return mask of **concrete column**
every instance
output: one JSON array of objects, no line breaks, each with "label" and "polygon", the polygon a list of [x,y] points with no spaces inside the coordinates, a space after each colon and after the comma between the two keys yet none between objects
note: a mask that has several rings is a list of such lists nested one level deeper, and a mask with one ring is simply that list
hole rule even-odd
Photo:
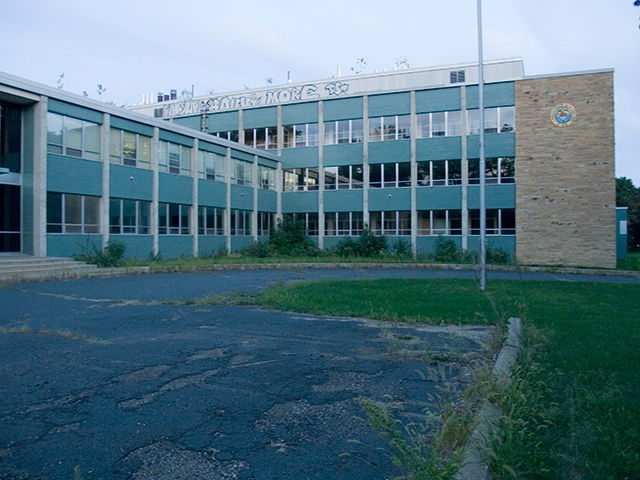
[{"label": "concrete column", "polygon": [[33,252],[34,256],[43,257],[47,257],[47,237],[46,230],[47,218],[46,214],[47,204],[47,127],[48,97],[41,97],[40,101],[34,105],[34,140],[33,163]]},{"label": "concrete column", "polygon": [[417,173],[416,150],[417,125],[416,106],[416,95],[415,91],[410,91],[410,103],[410,141],[411,155],[410,160],[411,182],[411,242],[412,254],[415,258],[417,255],[417,197]]},{"label": "concrete column", "polygon": [[159,127],[154,127],[153,135],[151,143],[151,158],[152,180],[152,198],[150,216],[150,227],[153,238],[152,245],[152,254],[156,257],[159,253],[159,217],[159,158]]},{"label": "concrete column", "polygon": [[244,129],[243,122],[243,110],[239,108],[238,113],[238,142],[242,145],[246,144],[245,143]]},{"label": "concrete column", "polygon": [[227,147],[224,164],[224,171],[226,187],[226,202],[224,219],[225,218],[224,232],[226,239],[226,248],[228,253],[231,253],[231,233],[230,229],[231,209],[231,173],[230,169],[231,157],[231,149]]},{"label": "concrete column", "polygon": [[[281,221],[283,217],[282,210],[283,173],[281,164],[279,161],[276,171],[276,187],[277,199],[276,222]],[[284,142],[284,136],[282,120],[282,106],[278,104],[277,109],[277,154],[281,156]]]},{"label": "concrete column", "polygon": [[466,251],[468,248],[469,224],[468,199],[468,169],[467,146],[467,114],[466,109],[467,97],[466,86],[460,86],[461,104],[461,162],[462,184],[461,191],[462,239],[462,250]]},{"label": "concrete column", "polygon": [[102,163],[102,195],[100,201],[100,230],[102,234],[102,248],[104,249],[107,245],[109,240],[110,188],[110,162],[109,158],[110,148],[110,114],[103,113],[103,122],[100,128],[100,160]]},{"label": "concrete column", "polygon": [[193,182],[192,185],[192,205],[190,209],[190,232],[193,241],[192,246],[192,253],[193,257],[198,257],[199,253],[198,220],[199,197],[198,194],[198,150],[199,142],[196,137],[191,152],[191,170]]},{"label": "concrete column", "polygon": [[252,167],[252,174],[253,180],[252,184],[253,188],[253,210],[251,218],[252,225],[251,226],[253,239],[256,241],[258,240],[258,207],[259,209],[258,201],[259,181],[258,174],[259,170],[258,165],[258,156],[254,155],[254,161]]},{"label": "concrete column", "polygon": [[369,128],[368,97],[366,94],[363,98],[363,172],[364,176],[363,181],[364,181],[363,192],[363,222],[371,229],[370,221],[369,206],[369,167],[368,158]]},{"label": "concrete column", "polygon": [[277,154],[281,156],[284,142],[284,137],[282,119],[282,106],[277,104]]},{"label": "concrete column", "polygon": [[324,126],[323,101],[319,101],[318,106],[319,143],[318,148],[318,171],[319,178],[318,201],[318,214],[319,220],[318,243],[318,247],[323,250],[324,247],[325,221],[324,198],[324,182],[325,178],[324,171],[323,146],[324,140]]}]

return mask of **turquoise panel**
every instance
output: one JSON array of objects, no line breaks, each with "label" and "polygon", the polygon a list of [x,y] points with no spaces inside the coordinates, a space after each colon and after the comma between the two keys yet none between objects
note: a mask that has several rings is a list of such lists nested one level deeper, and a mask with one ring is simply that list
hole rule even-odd
[{"label": "turquoise panel", "polygon": [[200,140],[198,146],[199,150],[201,150],[209,152],[219,154],[217,155],[226,156],[227,148],[222,146],[211,143],[203,142],[205,141]]},{"label": "turquoise panel", "polygon": [[198,179],[198,205],[222,208],[226,208],[226,183],[211,181],[210,180]]},{"label": "turquoise panel", "polygon": [[266,108],[258,108],[248,109],[243,111],[243,129],[253,128],[277,126],[277,107],[268,107]]},{"label": "turquoise panel", "polygon": [[383,189],[369,189],[369,211],[406,211],[411,209],[411,188],[385,188]]},{"label": "turquoise panel", "polygon": [[331,100],[325,101],[323,105],[324,111],[323,110],[324,121],[331,121],[349,119],[356,119],[363,118],[363,101],[362,97],[356,97],[354,98]]},{"label": "turquoise panel", "polygon": [[324,146],[323,155],[324,153],[324,166],[355,165],[363,163],[363,147],[362,143],[355,143],[351,144],[331,145]]},{"label": "turquoise panel", "polygon": [[255,156],[251,154],[243,152],[238,150],[233,150],[232,148],[231,153],[231,157],[237,159],[253,163],[255,158]]},{"label": "turquoise panel", "polygon": [[72,257],[76,255],[84,254],[93,252],[96,248],[100,249],[102,244],[102,239],[101,235],[78,235],[56,234],[47,234],[47,256],[56,257]]},{"label": "turquoise panel", "polygon": [[434,137],[436,138],[420,139],[416,139],[416,161],[431,160],[461,159],[461,144],[462,146],[461,137]]},{"label": "turquoise panel", "polygon": [[159,135],[160,140],[162,140],[182,145],[193,147],[193,138],[187,136],[161,129]]},{"label": "turquoise panel", "polygon": [[110,242],[124,242],[126,245],[125,258],[127,259],[131,258],[144,260],[150,258],[152,254],[153,244],[153,237],[150,235],[109,235]]},{"label": "turquoise panel", "polygon": [[193,181],[191,177],[163,173],[159,173],[159,202],[174,203],[189,205],[192,205],[192,183]]},{"label": "turquoise panel", "polygon": [[462,201],[462,187],[458,186],[434,186],[430,187],[418,187],[416,190],[416,206],[417,210],[436,210],[461,209]]},{"label": "turquoise panel", "polygon": [[[436,252],[436,244],[438,237],[434,235],[432,236],[424,235],[426,236],[419,235],[416,239],[416,243],[417,251],[418,255],[428,255],[432,254]],[[447,236],[443,235],[443,237],[449,239],[453,240],[457,247],[461,250],[462,240],[461,236]]]},{"label": "turquoise panel", "polygon": [[368,159],[370,164],[390,163],[399,162],[409,162],[411,159],[411,145],[410,140],[397,140],[393,141],[386,141],[369,143],[369,154]]},{"label": "turquoise panel", "polygon": [[150,171],[137,168],[110,164],[110,180],[109,195],[113,198],[122,198],[151,201],[152,197],[153,173]]},{"label": "turquoise panel", "polygon": [[47,190],[54,192],[102,196],[102,163],[96,161],[84,160],[72,157],[49,154],[47,156]]},{"label": "turquoise panel", "polygon": [[316,167],[318,166],[318,147],[302,147],[298,148],[288,148],[282,150],[282,168],[293,168]]},{"label": "turquoise panel", "polygon": [[461,110],[460,87],[453,87],[451,88],[435,89],[420,91],[416,91],[416,113],[422,113]]},{"label": "turquoise panel", "polygon": [[405,115],[410,113],[411,109],[411,101],[410,92],[398,93],[369,96],[368,101],[368,117],[375,117],[397,115]]},{"label": "turquoise panel", "polygon": [[282,193],[282,213],[295,213],[318,212],[318,192],[288,192],[286,193]]},{"label": "turquoise panel", "polygon": [[[513,255],[516,251],[516,235],[506,235],[502,236],[494,235],[487,235],[486,240],[487,250],[500,250],[508,254],[509,254],[509,261],[513,261]],[[468,250],[477,252],[479,243],[479,236],[468,236]]]},{"label": "turquoise panel", "polygon": [[[515,153],[516,133],[499,133],[497,134],[485,134],[485,158],[504,157],[515,157]],[[467,151],[468,158],[479,158],[479,136],[468,136]]]},{"label": "turquoise panel", "polygon": [[262,157],[258,157],[258,164],[261,165],[273,168],[277,168],[277,166],[279,162],[277,161]]},{"label": "turquoise panel", "polygon": [[291,125],[311,123],[318,123],[318,102],[308,102],[294,105],[286,105],[282,107],[282,125]]},{"label": "turquoise panel", "polygon": [[200,131],[202,127],[202,120],[200,116],[189,116],[187,117],[181,117],[173,119],[173,123],[179,125],[187,127],[196,130]]},{"label": "turquoise panel", "polygon": [[218,253],[222,251],[226,251],[226,237],[222,236],[198,236],[198,248],[199,256],[203,257],[210,256]]},{"label": "turquoise panel", "polygon": [[249,236],[231,236],[231,253],[236,252],[240,250],[249,246],[253,240],[253,237]]},{"label": "turquoise panel", "polygon": [[616,233],[616,244],[617,260],[626,260],[627,258],[628,241],[627,232],[627,225],[628,207],[616,207],[616,226],[617,224]]},{"label": "turquoise panel", "polygon": [[253,210],[253,188],[249,187],[239,186],[235,185],[231,185],[231,208],[234,209],[249,210]]},{"label": "turquoise panel", "polygon": [[239,116],[238,111],[233,111],[231,112],[225,112],[213,114],[209,114],[207,120],[207,133],[216,133],[226,131],[238,130],[239,120]]},{"label": "turquoise panel", "polygon": [[[515,105],[515,84],[512,82],[507,82],[505,83],[495,83],[485,84],[484,89],[484,104],[485,108],[503,106],[511,106]],[[479,108],[478,103],[478,86],[467,86],[467,109],[475,109]]]},{"label": "turquoise panel", "polygon": [[102,124],[103,118],[103,114],[98,111],[63,102],[53,98],[49,98],[48,103],[48,111],[59,114],[77,118],[100,124]]},{"label": "turquoise panel", "polygon": [[358,212],[363,210],[363,189],[358,190],[349,190],[327,191],[324,192],[324,212],[349,212],[353,211]]},{"label": "turquoise panel", "polygon": [[273,191],[263,190],[258,190],[258,210],[262,212],[268,212],[277,213],[277,192]]},{"label": "turquoise panel", "polygon": [[149,137],[153,137],[153,127],[126,119],[119,117],[111,116],[110,121],[110,126],[116,128],[144,135]]},{"label": "turquoise panel", "polygon": [[[502,184],[498,185],[494,184],[487,184],[485,191],[485,204],[487,209],[506,208],[512,209],[516,207],[515,190],[515,184]],[[480,208],[480,189],[479,185],[470,185],[468,188],[468,209],[476,209]]]},{"label": "turquoise panel", "polygon": [[193,240],[191,236],[185,235],[159,235],[159,254],[164,259],[168,259],[182,257],[192,257],[193,253]]}]

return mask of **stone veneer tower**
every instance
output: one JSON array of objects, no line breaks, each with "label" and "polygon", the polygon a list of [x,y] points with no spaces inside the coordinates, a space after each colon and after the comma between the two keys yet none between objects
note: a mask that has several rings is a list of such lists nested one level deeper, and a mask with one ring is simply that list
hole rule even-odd
[{"label": "stone veneer tower", "polygon": [[[517,127],[516,148],[516,249],[518,261],[525,264],[581,266],[616,268],[616,222],[613,75],[611,70],[591,73],[557,76],[531,77],[515,82],[516,123]],[[569,116],[554,118],[553,112],[563,104],[568,105]]]}]

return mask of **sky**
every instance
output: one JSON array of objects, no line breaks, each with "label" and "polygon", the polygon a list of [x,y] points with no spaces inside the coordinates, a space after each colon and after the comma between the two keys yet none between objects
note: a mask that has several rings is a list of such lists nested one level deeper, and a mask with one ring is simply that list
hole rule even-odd
[{"label": "sky", "polygon": [[[322,80],[336,75],[339,65],[343,76],[350,74],[360,58],[366,62],[364,73],[393,69],[399,60],[405,59],[411,67],[427,67],[477,61],[477,0],[357,0],[289,1],[147,0],[0,0],[0,71],[54,87],[61,83],[64,90],[121,105],[140,103],[145,93],[193,90],[196,96],[266,86],[268,77],[277,85],[286,83],[289,71],[292,82]],[[640,18],[640,8],[633,7],[633,0],[509,0],[486,0],[482,1],[484,60],[521,57],[527,76],[613,68],[616,122],[616,176],[631,178],[640,187]],[[98,84],[107,89],[99,97]]]}]

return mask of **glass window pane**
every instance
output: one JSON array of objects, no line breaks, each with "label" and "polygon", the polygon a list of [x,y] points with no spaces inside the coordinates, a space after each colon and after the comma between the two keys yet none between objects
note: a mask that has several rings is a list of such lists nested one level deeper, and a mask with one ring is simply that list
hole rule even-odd
[{"label": "glass window pane", "polygon": [[390,117],[383,117],[383,124],[384,136],[383,140],[396,140],[396,119],[395,115]]},{"label": "glass window pane", "polygon": [[109,146],[110,162],[114,164],[121,164],[121,130],[112,128],[111,127],[109,137]]},{"label": "glass window pane", "polygon": [[123,219],[124,233],[135,233],[136,219],[136,202],[133,200],[123,200]]},{"label": "glass window pane", "polygon": [[382,164],[369,164],[369,184],[370,188],[382,188]]},{"label": "glass window pane", "polygon": [[[62,117],[63,116],[48,112],[47,117],[47,143],[53,145],[57,146],[62,147]],[[53,153],[62,153],[61,147],[60,150]]]},{"label": "glass window pane", "polygon": [[398,187],[407,187],[411,186],[411,166],[410,162],[402,162],[398,164]]},{"label": "glass window pane", "polygon": [[363,119],[352,119],[351,122],[351,143],[363,143]]},{"label": "glass window pane", "polygon": [[338,174],[338,167],[325,167],[325,190],[331,190],[336,189],[336,182]]},{"label": "glass window pane", "polygon": [[158,164],[159,168],[159,172],[167,172],[168,148],[168,143],[164,141],[159,141]]},{"label": "glass window pane", "polygon": [[99,233],[99,197],[85,196],[84,199],[84,229],[85,233]]},{"label": "glass window pane", "polygon": [[318,132],[318,123],[307,124],[307,146],[317,146],[318,144],[319,137]]},{"label": "glass window pane", "polygon": [[392,188],[396,187],[396,163],[388,163],[384,165],[384,188]]},{"label": "glass window pane", "polygon": [[479,166],[479,159],[468,159],[468,184],[478,184],[480,175]]},{"label": "glass window pane", "polygon": [[110,199],[109,218],[110,229],[110,233],[117,234],[121,234],[120,219],[120,209],[121,201],[118,199]]},{"label": "glass window pane", "polygon": [[500,158],[500,183],[514,183],[515,179],[515,163],[513,157]]},{"label": "glass window pane", "polygon": [[369,141],[371,142],[382,141],[382,117],[377,117],[375,118],[369,118]]},{"label": "glass window pane", "polygon": [[254,129],[244,129],[244,145],[252,147],[254,147],[255,143],[255,140]]},{"label": "glass window pane", "polygon": [[137,158],[136,151],[136,134],[129,132],[124,131],[123,134],[123,153],[124,157],[135,160]]},{"label": "glass window pane", "polygon": [[486,158],[486,183],[498,183],[498,158]]},{"label": "glass window pane", "polygon": [[410,139],[410,115],[397,116],[398,124],[397,126],[398,130],[398,139]]},{"label": "glass window pane", "polygon": [[349,130],[350,126],[350,120],[344,120],[337,122],[337,143],[341,144],[350,143],[350,134]]},{"label": "glass window pane", "polygon": [[429,113],[417,114],[417,138],[431,138],[431,132],[430,115]]},{"label": "glass window pane", "polygon": [[297,125],[293,128],[295,128],[295,146],[298,147],[302,147],[306,146],[307,137],[306,132],[306,125]]},{"label": "glass window pane", "polygon": [[390,212],[383,212],[384,224],[384,235],[397,235],[397,227],[396,214],[395,210]]},{"label": "glass window pane", "polygon": [[52,233],[62,233],[62,193],[47,192],[47,232]]},{"label": "glass window pane", "polygon": [[468,135],[479,135],[479,109],[474,109],[472,110],[467,110],[467,123]]},{"label": "glass window pane", "polygon": [[85,158],[95,160],[99,160],[100,148],[100,125],[90,122],[84,122],[84,154]]},{"label": "glass window pane", "polygon": [[431,184],[430,180],[431,176],[430,169],[431,162],[427,161],[421,161],[417,163],[417,171],[418,175],[417,178],[417,182],[418,186],[430,186]]},{"label": "glass window pane", "polygon": [[277,127],[273,126],[275,127],[268,127],[267,130],[267,148],[270,149],[277,149]]},{"label": "glass window pane", "polygon": [[327,212],[326,214],[325,212],[325,235],[330,236],[336,235],[336,213],[334,212],[330,212],[332,213]]},{"label": "glass window pane", "polygon": [[181,229],[180,234],[185,235],[189,235],[189,213],[190,207],[185,205],[181,205]]},{"label": "glass window pane", "polygon": [[307,186],[308,190],[318,190],[319,188],[319,172],[318,168],[309,168],[307,171]]},{"label": "glass window pane", "polygon": [[266,129],[264,128],[259,128],[255,130],[255,147],[258,149],[266,149]]},{"label": "glass window pane", "polygon": [[461,111],[451,111],[447,113],[447,136],[461,136]]},{"label": "glass window pane", "polygon": [[484,112],[484,119],[485,133],[498,133],[498,108],[487,108]]},{"label": "glass window pane", "polygon": [[430,215],[430,211],[417,211],[418,217],[417,234],[422,235],[431,235]]},{"label": "glass window pane", "polygon": [[362,165],[352,165],[352,188],[363,188],[364,184],[364,173]]},{"label": "glass window pane", "polygon": [[349,189],[350,183],[350,166],[338,166],[338,189]]},{"label": "glass window pane", "polygon": [[516,213],[515,209],[505,209],[501,211],[501,225],[502,229],[501,234],[506,235],[515,235],[516,231]]},{"label": "glass window pane", "polygon": [[461,160],[448,160],[448,185],[461,185]]},{"label": "glass window pane", "polygon": [[215,165],[216,181],[223,182],[225,181],[224,172],[224,157],[216,155],[215,158]]},{"label": "glass window pane", "polygon": [[447,234],[446,215],[446,210],[433,210],[433,218],[432,233],[437,235],[442,234]]},{"label": "glass window pane", "polygon": [[373,233],[377,233],[378,234],[382,233],[382,212],[370,212],[370,229]]},{"label": "glass window pane", "polygon": [[82,121],[69,117],[65,117],[64,122],[66,155],[81,157],[82,153]]},{"label": "glass window pane", "polygon": [[449,235],[462,235],[462,215],[461,210],[449,210]]},{"label": "glass window pane", "polygon": [[500,107],[500,133],[506,133],[515,131],[515,107]]},{"label": "glass window pane", "polygon": [[293,126],[291,125],[286,125],[284,126],[283,127],[283,147],[286,148],[290,148],[294,146],[294,141]]},{"label": "glass window pane", "polygon": [[411,211],[399,211],[399,215],[398,234],[401,235],[411,235]]},{"label": "glass window pane", "polygon": [[68,224],[81,225],[82,221],[82,198],[80,195],[66,194],[65,197],[65,223]]},{"label": "glass window pane", "polygon": [[138,204],[138,234],[148,234],[149,232],[150,207],[150,202],[140,201]]},{"label": "glass window pane", "polygon": [[181,170],[181,174],[185,175],[189,175],[191,171],[191,147],[181,146],[181,158],[180,162]]},{"label": "glass window pane", "polygon": [[445,112],[432,113],[432,135],[435,137],[441,136],[445,136],[446,130],[445,116]]},{"label": "glass window pane", "polygon": [[432,161],[432,170],[433,178],[432,185],[446,185],[446,168],[445,161]]},{"label": "glass window pane", "polygon": [[150,153],[151,147],[151,139],[152,138],[140,135],[138,137],[138,148],[137,153],[138,163],[138,167],[148,169],[150,169],[151,157]]},{"label": "glass window pane", "polygon": [[336,144],[336,122],[324,122],[324,145],[331,145]]},{"label": "glass window pane", "polygon": [[168,161],[169,161],[168,165],[169,169],[168,168],[169,173],[180,174],[180,146],[172,143],[167,143],[168,149]]}]

